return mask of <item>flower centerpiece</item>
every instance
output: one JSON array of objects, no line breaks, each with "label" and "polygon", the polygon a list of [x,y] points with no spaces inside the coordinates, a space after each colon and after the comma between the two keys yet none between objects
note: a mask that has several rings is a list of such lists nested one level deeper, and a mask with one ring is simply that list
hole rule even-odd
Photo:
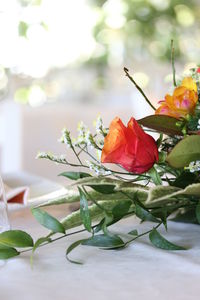
[{"label": "flower centerpiece", "polygon": [[[83,123],[79,123],[77,139],[72,137],[69,130],[64,129],[60,141],[68,147],[75,155],[76,162],[70,162],[66,156],[56,156],[50,153],[39,153],[37,157],[75,168],[72,172],[68,170],[60,175],[73,181],[72,188],[63,195],[32,209],[32,213],[39,223],[50,230],[48,236],[40,237],[34,242],[30,235],[24,231],[14,230],[7,231],[0,234],[0,258],[8,258],[18,255],[22,252],[32,250],[33,254],[37,248],[82,231],[88,231],[89,237],[75,241],[66,251],[67,259],[74,262],[69,256],[70,252],[79,245],[99,247],[103,249],[115,249],[124,248],[144,235],[148,235],[151,243],[156,247],[168,250],[185,250],[186,248],[170,242],[159,233],[159,227],[163,225],[167,229],[167,224],[170,219],[182,222],[200,223],[200,107],[199,103],[200,95],[200,71],[198,67],[190,70],[190,74],[179,82],[176,81],[174,64],[173,45],[172,46],[172,61],[174,89],[171,95],[167,94],[156,109],[130,74],[128,69],[124,68],[125,74],[142,94],[154,111],[151,115],[136,121],[132,116],[126,127],[118,116],[113,120],[108,128],[104,127],[101,117],[95,123],[96,129],[94,135]],[[151,228],[145,232],[139,232],[134,229],[124,235],[112,231],[112,225],[123,219],[134,215],[142,221],[151,221]],[[80,202],[80,209],[68,215],[63,220],[58,220],[46,212],[42,207],[74,202]],[[83,225],[83,228],[68,233],[68,230]],[[151,136],[151,132],[158,135],[157,140]],[[20,252],[19,247],[25,248]],[[57,238],[56,234],[60,234]]]}]

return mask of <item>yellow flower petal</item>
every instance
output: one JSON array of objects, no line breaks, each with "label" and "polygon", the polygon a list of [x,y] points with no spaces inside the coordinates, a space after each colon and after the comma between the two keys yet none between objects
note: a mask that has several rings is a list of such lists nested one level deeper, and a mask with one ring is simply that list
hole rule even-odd
[{"label": "yellow flower petal", "polygon": [[192,90],[196,92],[197,92],[197,86],[195,82],[192,78],[193,77],[188,77],[184,78],[181,85],[186,88],[190,90]]}]

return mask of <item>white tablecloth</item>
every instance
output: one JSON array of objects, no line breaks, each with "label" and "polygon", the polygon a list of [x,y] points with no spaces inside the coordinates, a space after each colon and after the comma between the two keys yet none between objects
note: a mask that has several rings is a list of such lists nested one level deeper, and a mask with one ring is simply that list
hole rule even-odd
[{"label": "white tablecloth", "polygon": [[[39,249],[35,254],[34,265],[33,269],[31,269],[29,260],[30,254],[26,253],[19,257],[8,260],[5,265],[1,267],[0,288],[0,300],[35,300],[58,299],[77,300],[81,299],[94,300],[119,300],[123,299],[130,300],[136,299],[161,300],[191,300],[199,299],[200,289],[200,226],[196,225],[190,225],[170,222],[166,237],[180,245],[187,245],[191,250],[170,252],[154,248],[149,242],[147,237],[142,238],[125,249],[116,251],[105,251],[90,247],[79,247],[72,254],[72,258],[84,261],[84,265],[76,265],[69,262],[65,259],[65,250],[74,240],[85,236],[85,234],[63,239],[57,242]],[[42,235],[46,232],[44,228],[37,224],[28,209],[19,211],[11,212],[11,219],[13,228],[23,229],[29,232],[35,237]],[[150,222],[138,226],[138,222],[133,218],[129,218],[113,228],[125,233],[133,229],[138,228],[140,232],[152,226]],[[54,210],[54,215],[62,217],[65,212],[66,206],[60,206]],[[164,228],[160,231],[164,233]],[[50,212],[53,213],[52,207]]]}]

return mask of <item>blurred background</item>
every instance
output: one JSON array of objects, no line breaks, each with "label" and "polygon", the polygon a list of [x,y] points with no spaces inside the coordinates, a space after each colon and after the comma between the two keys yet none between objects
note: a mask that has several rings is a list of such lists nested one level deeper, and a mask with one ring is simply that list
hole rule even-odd
[{"label": "blurred background", "polygon": [[100,113],[107,127],[114,116],[119,115],[126,123],[131,116],[138,118],[153,113],[129,80],[124,76],[123,67],[127,67],[134,78],[155,105],[170,90],[172,79],[170,60],[170,40],[174,40],[177,73],[185,72],[200,62],[200,4],[198,0],[46,0],[0,0],[0,152],[0,166],[3,173],[25,171],[56,180],[56,175],[65,169],[46,161],[34,160],[38,151],[50,151],[56,154],[67,154],[65,147],[57,142],[63,127],[67,127],[75,135],[78,121],[82,120],[91,127],[94,120]]}]

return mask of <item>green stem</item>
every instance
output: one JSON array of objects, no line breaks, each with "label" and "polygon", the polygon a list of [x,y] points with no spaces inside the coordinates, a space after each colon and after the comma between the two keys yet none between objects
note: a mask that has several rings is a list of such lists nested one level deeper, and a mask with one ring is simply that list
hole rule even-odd
[{"label": "green stem", "polygon": [[[37,247],[39,248],[51,243],[52,243],[63,238],[73,235],[87,231],[85,230],[87,229],[83,229],[67,234],[65,234],[59,237],[54,239],[49,242],[47,242],[43,244],[42,244],[39,246]],[[27,252],[32,251],[32,248],[27,249],[22,251],[20,251],[20,253],[24,253]],[[96,226],[93,226],[94,229]]]},{"label": "green stem", "polygon": [[77,159],[81,165],[82,167],[83,165],[83,164],[79,156],[73,146],[71,148],[75,155]]},{"label": "green stem", "polygon": [[175,41],[171,40],[171,62],[172,66],[173,78],[173,83],[175,88],[177,86],[176,81],[175,75],[176,71],[175,71],[174,56],[174,48],[173,44],[174,46],[174,42]]},{"label": "green stem", "polygon": [[153,227],[153,229],[147,231],[139,235],[138,235],[132,239],[128,241],[123,245],[126,246],[130,243],[139,238],[149,233],[153,230],[158,228],[159,226],[163,224],[162,222],[157,225],[158,226]]},{"label": "green stem", "polygon": [[131,75],[130,76],[129,71],[128,69],[124,67],[124,71],[126,75],[135,86],[137,89],[142,95],[145,99],[148,104],[150,105],[153,110],[157,110],[156,109],[147,97],[143,91],[140,87],[135,81]]}]

